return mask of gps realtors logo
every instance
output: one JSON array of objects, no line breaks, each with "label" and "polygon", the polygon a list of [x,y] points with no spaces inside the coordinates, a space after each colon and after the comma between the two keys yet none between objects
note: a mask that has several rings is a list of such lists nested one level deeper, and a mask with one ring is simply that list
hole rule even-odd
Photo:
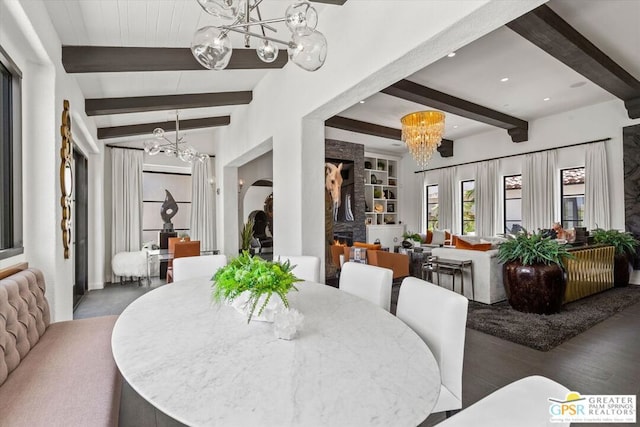
[{"label": "gps realtors logo", "polygon": [[576,392],[569,392],[564,400],[553,398],[548,399],[551,403],[549,410],[551,422],[590,423],[636,423],[636,395],[581,395]]}]

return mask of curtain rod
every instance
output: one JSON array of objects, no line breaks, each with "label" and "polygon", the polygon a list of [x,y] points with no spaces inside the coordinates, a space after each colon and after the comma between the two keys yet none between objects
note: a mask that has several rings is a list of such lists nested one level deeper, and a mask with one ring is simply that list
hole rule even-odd
[{"label": "curtain rod", "polygon": [[522,153],[502,156],[500,157],[482,160],[472,161],[448,166],[444,166],[436,168],[417,171],[414,171],[415,174],[426,172],[434,171],[447,168],[467,165],[492,160],[499,160],[514,157],[554,150],[558,149],[567,148],[589,144],[600,142],[604,142],[608,141],[612,139],[611,137],[595,140],[572,144],[564,146],[554,148],[544,149]]},{"label": "curtain rod", "polygon": [[[128,149],[133,150],[144,151],[144,149],[143,148],[131,147],[125,147],[112,144],[106,144],[106,147],[111,148]],[[209,154],[207,155],[211,158],[215,158],[217,156]]]}]

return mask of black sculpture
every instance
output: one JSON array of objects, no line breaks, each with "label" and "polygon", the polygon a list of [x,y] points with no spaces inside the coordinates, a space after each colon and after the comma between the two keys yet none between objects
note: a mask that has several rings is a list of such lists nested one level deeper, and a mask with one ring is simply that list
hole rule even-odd
[{"label": "black sculpture", "polygon": [[173,231],[173,225],[171,220],[177,213],[179,209],[177,204],[175,200],[169,191],[165,189],[166,196],[164,201],[161,207],[161,216],[164,222],[163,229],[165,231]]}]

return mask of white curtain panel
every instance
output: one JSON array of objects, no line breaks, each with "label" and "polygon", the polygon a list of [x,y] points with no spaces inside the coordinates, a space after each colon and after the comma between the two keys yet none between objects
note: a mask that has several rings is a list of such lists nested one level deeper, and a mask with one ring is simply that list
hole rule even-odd
[{"label": "white curtain panel", "polygon": [[498,209],[497,206],[497,183],[496,176],[497,162],[494,160],[479,163],[476,165],[475,176],[476,229],[476,236],[493,236],[495,233],[495,220]]},{"label": "white curtain panel", "polygon": [[532,232],[538,229],[547,229],[552,227],[554,223],[554,208],[555,192],[554,179],[556,172],[556,150],[551,150],[538,153],[528,154],[524,156],[522,171],[522,211],[523,227]]},{"label": "white curtain panel", "polygon": [[610,229],[610,210],[608,188],[608,176],[606,151],[604,141],[599,143],[589,144],[586,149],[585,160],[585,204],[584,223],[587,229],[601,228],[606,229]]},{"label": "white curtain panel", "polygon": [[439,210],[438,217],[438,229],[447,230],[453,231],[454,219],[454,208],[455,186],[455,167],[441,169],[438,181],[438,206]]},{"label": "white curtain panel", "polygon": [[138,150],[111,148],[112,158],[112,234],[111,238],[112,244],[112,257],[117,253],[125,251],[140,251],[142,237],[142,206],[143,150]]},{"label": "white curtain panel", "polygon": [[190,225],[191,240],[200,240],[202,250],[214,250],[216,245],[215,224],[215,210],[213,188],[210,184],[209,161],[202,162],[198,161],[194,161],[192,167],[192,199]]}]

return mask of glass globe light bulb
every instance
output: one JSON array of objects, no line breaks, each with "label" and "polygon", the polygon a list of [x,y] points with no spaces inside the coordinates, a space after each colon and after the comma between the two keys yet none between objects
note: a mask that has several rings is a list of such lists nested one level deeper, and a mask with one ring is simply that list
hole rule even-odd
[{"label": "glass globe light bulb", "polygon": [[189,162],[193,161],[195,157],[196,153],[194,149],[190,147],[187,148],[179,152],[179,157],[182,161]]},{"label": "glass globe light bulb", "polygon": [[146,141],[144,144],[144,149],[148,154],[153,156],[154,155],[158,154],[160,151],[160,146],[158,142],[156,141]]},{"label": "glass globe light bulb", "polygon": [[213,16],[227,20],[235,20],[244,8],[244,0],[197,0],[198,4],[208,13]]},{"label": "glass globe light bulb", "polygon": [[285,15],[285,22],[290,31],[294,34],[302,35],[311,33],[315,30],[318,20],[317,11],[306,1],[291,4],[286,10]]},{"label": "glass globe light bulb", "polygon": [[155,128],[153,131],[153,136],[156,138],[163,138],[165,133],[163,129],[161,128]]},{"label": "glass globe light bulb", "polygon": [[206,68],[216,70],[224,69],[227,65],[232,55],[232,44],[228,37],[215,27],[207,26],[196,31],[191,46],[192,53],[198,62]]},{"label": "glass globe light bulb", "polygon": [[323,34],[318,31],[314,31],[307,35],[299,35],[294,33],[288,49],[289,57],[296,65],[308,71],[315,71],[322,67],[326,59],[327,53],[327,41]]},{"label": "glass globe light bulb", "polygon": [[263,62],[268,63],[272,63],[277,59],[279,51],[276,45],[272,42],[267,40],[263,40],[260,44],[256,50],[258,56]]}]

